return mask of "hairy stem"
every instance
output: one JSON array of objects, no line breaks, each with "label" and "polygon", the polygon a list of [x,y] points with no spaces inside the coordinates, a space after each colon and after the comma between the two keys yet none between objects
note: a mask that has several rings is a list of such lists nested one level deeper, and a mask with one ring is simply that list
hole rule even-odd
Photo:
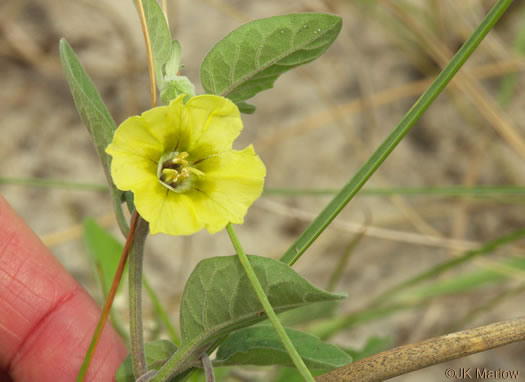
[{"label": "hairy stem", "polygon": [[142,314],[142,289],[143,259],[144,247],[148,232],[149,226],[147,222],[139,217],[135,236],[136,238],[130,255],[128,272],[129,292],[130,330],[131,350],[131,354],[133,370],[135,377],[138,378],[147,372],[147,367],[144,349]]}]

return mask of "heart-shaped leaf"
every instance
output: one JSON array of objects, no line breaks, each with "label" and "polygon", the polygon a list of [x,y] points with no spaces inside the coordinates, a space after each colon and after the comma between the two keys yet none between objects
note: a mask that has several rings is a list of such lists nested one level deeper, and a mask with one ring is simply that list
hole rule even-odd
[{"label": "heart-shaped leaf", "polygon": [[[257,325],[238,330],[230,334],[218,349],[216,359],[219,365],[257,365],[262,366],[275,365],[295,367],[274,328],[268,325]],[[345,365],[351,362],[352,358],[345,352],[336,346],[325,343],[315,336],[293,329],[287,328],[286,332],[301,357],[309,369],[331,369]]]},{"label": "heart-shaped leaf", "polygon": [[203,61],[200,72],[201,82],[206,92],[227,97],[236,103],[243,101],[264,90],[271,88],[278,77],[283,73],[298,66],[312,61],[324,53],[336,38],[342,26],[342,19],[334,15],[315,13],[303,13],[301,14],[292,14],[261,19],[248,23],[234,30],[212,48]]},{"label": "heart-shaped leaf", "polygon": [[[200,262],[190,276],[185,287],[181,302],[180,321],[182,336],[182,344],[172,360],[176,367],[169,367],[175,374],[185,371],[205,351],[218,339],[237,329],[249,326],[266,318],[261,305],[236,255],[210,258]],[[270,258],[255,256],[247,256],[275,312],[278,313],[317,302],[341,299],[346,295],[327,292],[313,285],[298,274],[289,266],[279,261]]]}]

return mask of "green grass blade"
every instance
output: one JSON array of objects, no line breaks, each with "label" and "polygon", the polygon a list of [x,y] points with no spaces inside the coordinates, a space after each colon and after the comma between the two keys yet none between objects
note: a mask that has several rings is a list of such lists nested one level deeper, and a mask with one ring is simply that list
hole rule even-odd
[{"label": "green grass blade", "polygon": [[479,45],[484,38],[503,14],[508,7],[512,4],[512,0],[499,0],[478,27],[434,81],[402,119],[390,135],[359,170],[341,190],[281,258],[280,260],[292,266],[357,193],[415,124],[452,79]]},{"label": "green grass blade", "polygon": [[375,299],[372,305],[377,305],[389,299],[389,297],[393,296],[401,291],[417,284],[435,277],[460,265],[472,260],[476,257],[490,253],[503,246],[525,237],[525,229],[522,229],[507,235],[496,239],[485,244],[476,250],[468,251],[464,254],[439,264],[430,269],[395,286],[390,288]]},{"label": "green grass blade", "polygon": [[[473,187],[459,186],[431,187],[404,187],[382,188],[372,188],[362,189],[358,196],[391,196],[396,195],[419,196],[463,197],[495,197],[518,196],[525,196],[525,187],[510,185],[498,185],[496,186],[477,186]],[[287,188],[266,188],[263,194],[265,196],[332,196],[340,191],[336,189],[319,189]]]},{"label": "green grass blade", "polygon": [[[507,107],[512,99],[515,93],[516,87],[518,84],[518,75],[515,73],[509,73],[503,78],[499,94],[498,95],[498,100],[503,107]],[[522,22],[519,30],[513,44],[513,49],[514,53],[518,56],[525,56],[525,22]],[[525,19],[525,7],[521,11],[520,19],[523,20]]]}]

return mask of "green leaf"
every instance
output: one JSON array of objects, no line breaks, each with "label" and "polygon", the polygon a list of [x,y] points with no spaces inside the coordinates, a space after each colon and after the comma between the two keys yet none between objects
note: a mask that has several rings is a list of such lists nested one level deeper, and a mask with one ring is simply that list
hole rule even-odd
[{"label": "green leaf", "polygon": [[[166,367],[176,374],[185,370],[218,339],[237,329],[249,326],[266,318],[261,305],[251,285],[237,256],[208,258],[200,262],[189,277],[182,298],[180,312],[180,321],[182,336],[182,345]],[[316,287],[300,276],[290,267],[274,259],[256,256],[247,256],[275,312],[282,312],[317,302],[341,299],[346,295],[330,293]]]},{"label": "green leaf", "polygon": [[[244,271],[236,256],[214,257],[201,261],[189,277],[182,297],[180,319],[183,344],[197,340],[207,342],[224,335],[234,330],[251,325],[266,318],[262,312],[262,308]],[[248,256],[259,280],[275,311],[281,312],[316,302],[340,299],[345,295],[330,293],[316,287],[300,276],[290,267],[274,259],[256,256]]]},{"label": "green leaf", "polygon": [[[167,340],[156,340],[145,344],[146,361],[148,366],[148,370],[158,370],[164,363],[177,349],[176,345]],[[119,368],[115,376],[117,382],[135,382],[135,378],[133,373],[131,355],[128,355]]]},{"label": "green leaf", "polygon": [[[260,366],[275,365],[294,367],[293,363],[272,325],[257,325],[251,327],[238,330],[230,334],[218,349],[216,359],[220,365],[256,365]],[[349,363],[353,360],[347,353],[333,345],[322,342],[318,337],[293,329],[287,328],[286,332],[294,346],[309,369],[327,369],[339,367]]]},{"label": "green leaf", "polygon": [[229,98],[236,103],[250,98],[261,91],[271,88],[279,75],[302,64],[309,63],[323,54],[336,38],[342,26],[342,20],[339,16],[317,13],[304,13],[279,16],[256,20],[246,24],[234,30],[212,48],[202,63],[200,73],[202,85],[207,93],[221,95]]},{"label": "green leaf", "polygon": [[[106,146],[112,141],[114,131],[116,126],[101,97],[88,75],[85,71],[71,47],[66,40],[62,38],[59,44],[61,63],[71,90],[76,107],[84,124],[88,129],[94,141],[98,153],[101,159],[109,184],[113,184],[110,173],[110,169],[111,157],[105,153]],[[113,185],[113,192],[120,193]]]},{"label": "green leaf", "polygon": [[165,77],[170,77],[177,76],[180,69],[182,68],[181,61],[182,50],[180,44],[176,39],[171,42],[171,48],[170,55],[164,67],[164,73]]},{"label": "green leaf", "polygon": [[123,245],[118,241],[92,218],[87,218],[84,223],[84,236],[88,254],[96,266],[97,271],[104,295],[107,296],[111,287],[114,276],[118,267],[123,248]]},{"label": "green leaf", "polygon": [[172,53],[172,49],[177,47],[172,46],[171,34],[164,15],[159,5],[156,0],[143,0],[143,6],[151,44],[156,80],[159,88],[161,88],[164,80],[164,74],[163,70],[164,66],[173,55],[176,55],[176,51]]},{"label": "green leaf", "polygon": [[246,114],[253,114],[256,110],[256,106],[245,102],[239,102],[236,104],[239,109],[240,112]]},{"label": "green leaf", "polygon": [[65,75],[70,87],[73,98],[81,119],[91,135],[102,163],[103,167],[108,183],[111,187],[111,191],[115,213],[121,231],[126,234],[128,229],[127,224],[122,212],[121,203],[122,192],[115,187],[112,180],[110,169],[111,157],[105,153],[105,149],[112,140],[114,131],[116,126],[101,97],[93,83],[79,61],[73,50],[66,40],[62,38],[59,44],[60,58]]}]

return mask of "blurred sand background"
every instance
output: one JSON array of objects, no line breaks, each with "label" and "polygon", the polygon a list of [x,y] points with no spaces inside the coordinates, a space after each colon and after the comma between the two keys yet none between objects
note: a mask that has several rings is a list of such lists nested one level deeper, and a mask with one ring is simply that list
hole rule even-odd
[{"label": "blurred sand background", "polygon": [[[256,114],[244,117],[245,128],[236,144],[239,149],[252,142],[268,168],[266,187],[340,188],[388,135],[426,86],[424,81],[438,74],[442,58],[457,50],[491,6],[494,1],[462,0],[379,1],[363,6],[363,1],[335,0],[244,1],[240,0],[168,0],[170,28],[183,49],[184,72],[202,92],[198,76],[200,63],[214,43],[236,27],[252,19],[294,12],[318,11],[338,14],[345,20],[340,36],[326,54],[316,61],[282,76],[273,88],[250,100],[258,107]],[[0,177],[37,177],[103,184],[104,175],[90,138],[78,116],[60,66],[57,43],[62,36],[68,40],[98,88],[117,123],[150,107],[148,79],[141,28],[131,0],[4,0],[0,2]],[[524,62],[513,53],[512,43],[524,21],[525,4],[517,0],[465,67],[466,80],[444,92],[364,188],[429,187],[456,185],[522,185],[525,178],[525,121]],[[320,286],[325,286],[345,248],[366,221],[372,226],[353,254],[336,289],[349,294],[340,314],[362,308],[370,298],[407,278],[453,256],[468,247],[516,230],[525,224],[523,204],[425,196],[361,196],[354,199],[337,219],[295,265],[297,271]],[[111,202],[107,193],[0,184],[0,192],[46,243],[62,264],[98,298],[81,234],[84,218],[94,217],[119,235],[111,216]],[[507,282],[457,296],[434,299],[429,304],[348,330],[333,340],[341,345],[361,347],[370,335],[391,336],[398,345],[440,335],[455,321],[492,298],[524,285],[524,273],[516,273]],[[253,205],[238,233],[247,253],[278,258],[331,198],[326,196],[264,196]],[[185,280],[201,258],[234,253],[225,231],[212,236],[202,232],[188,239],[157,235],[149,239],[145,270],[176,322],[178,305]],[[525,379],[523,342],[395,379],[400,381],[443,380],[446,367],[482,367],[520,370]],[[524,289],[470,321],[458,330],[525,314]],[[503,74],[517,71],[517,93],[503,109],[497,102]],[[490,259],[524,255],[515,242],[515,250],[501,250]],[[126,317],[125,301],[122,297],[116,304]],[[475,262],[462,269],[474,270],[484,265]],[[497,113],[492,119],[486,119],[487,110]],[[152,313],[146,301],[146,316]]]}]

